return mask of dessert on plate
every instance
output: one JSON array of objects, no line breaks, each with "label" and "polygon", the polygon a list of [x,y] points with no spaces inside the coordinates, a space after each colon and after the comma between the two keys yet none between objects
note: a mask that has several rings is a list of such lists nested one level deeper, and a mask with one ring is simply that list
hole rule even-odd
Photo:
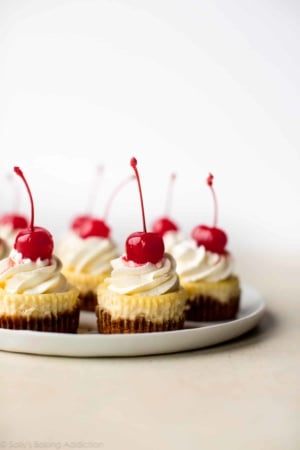
[{"label": "dessert on plate", "polygon": [[48,230],[34,225],[34,208],[32,196],[26,180],[20,168],[14,167],[16,174],[20,176],[24,182],[30,198],[31,208],[31,221],[28,227],[19,232],[15,240],[14,247],[7,258],[0,261],[0,327],[4,328],[42,331],[76,333],[79,320],[79,306],[78,291],[69,284],[61,272],[62,265],[60,261],[53,253],[53,238]]},{"label": "dessert on plate", "polygon": [[175,330],[183,328],[186,297],[186,292],[180,285],[178,276],[176,272],[176,264],[174,258],[164,251],[164,245],[162,237],[154,232],[147,232],[142,194],[136,159],[132,157],[131,165],[135,173],[139,190],[143,221],[143,231],[131,234],[126,241],[126,254],[111,261],[112,269],[111,275],[98,286],[98,304],[96,310],[99,333],[137,333]]},{"label": "dessert on plate", "polygon": [[234,265],[232,255],[226,248],[227,240],[227,236],[225,232],[217,227],[217,204],[215,192],[213,186],[213,176],[210,174],[207,179],[207,183],[210,188],[213,195],[215,212],[214,222],[212,227],[204,225],[199,225],[194,228],[192,232],[192,238],[181,242],[173,247],[172,252],[177,264],[177,269],[180,279],[182,285],[188,293],[186,316],[187,320],[202,321],[211,321],[226,320],[234,318],[238,311],[241,292],[239,278],[234,272]]},{"label": "dessert on plate", "polygon": [[134,177],[130,176],[121,182],[113,192],[108,202],[104,216],[104,220],[91,215],[79,216],[74,219],[71,225],[71,229],[62,240],[57,250],[58,255],[62,261],[63,265],[63,273],[71,284],[72,284],[79,290],[80,306],[82,310],[94,311],[97,303],[97,287],[111,273],[111,266],[110,262],[119,255],[119,251],[115,242],[111,236],[111,229],[107,223],[107,219],[110,207],[114,198],[121,188]]}]

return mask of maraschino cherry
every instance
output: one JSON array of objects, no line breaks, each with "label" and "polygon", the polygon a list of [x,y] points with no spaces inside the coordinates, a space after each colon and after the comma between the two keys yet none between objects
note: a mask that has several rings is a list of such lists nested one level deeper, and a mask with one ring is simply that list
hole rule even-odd
[{"label": "maraschino cherry", "polygon": [[103,172],[104,169],[102,165],[98,165],[96,169],[96,173],[93,181],[91,185],[90,192],[88,200],[89,200],[89,204],[87,209],[88,213],[76,216],[72,221],[70,226],[73,231],[76,231],[80,229],[86,220],[88,220],[92,218],[92,216],[91,212],[94,206],[97,192],[98,190],[99,182],[102,176]]},{"label": "maraschino cherry", "polygon": [[132,175],[121,182],[113,191],[108,201],[104,215],[103,219],[95,218],[91,216],[84,219],[78,226],[74,231],[83,239],[90,237],[94,237],[109,238],[111,230],[107,223],[107,220],[113,200],[117,194],[123,187],[126,184],[133,179]]},{"label": "maraschino cherry", "polygon": [[21,254],[23,258],[28,258],[33,261],[35,261],[40,258],[41,259],[51,259],[54,245],[52,235],[45,228],[34,226],[34,205],[32,195],[28,184],[23,174],[23,173],[19,167],[14,167],[15,172],[23,181],[25,185],[30,199],[31,209],[31,219],[29,227],[22,230],[18,234],[15,241],[14,248]]},{"label": "maraschino cherry", "polygon": [[[7,225],[11,227],[14,230],[22,229],[28,227],[28,221],[26,217],[22,215],[14,213],[15,214],[5,214],[0,217],[0,224],[3,225]],[[13,210],[17,211],[18,210],[19,202],[19,195],[18,197],[16,190],[15,192],[15,197],[14,206]],[[9,173],[9,176],[7,176],[8,180],[11,181],[11,177]]]},{"label": "maraschino cherry", "polygon": [[24,216],[16,214],[4,214],[0,219],[0,224],[3,225],[9,225],[14,230],[22,229],[28,227],[28,222],[26,218]]},{"label": "maraschino cherry", "polygon": [[177,224],[168,217],[169,215],[170,206],[172,197],[173,189],[174,182],[176,178],[176,174],[171,174],[168,190],[165,209],[165,216],[158,219],[153,223],[152,227],[152,231],[157,233],[162,237],[169,231],[178,231],[178,227]]},{"label": "maraschino cherry", "polygon": [[227,236],[225,232],[217,227],[218,212],[216,195],[213,186],[213,175],[209,174],[206,181],[211,191],[213,196],[214,206],[214,217],[213,226],[211,227],[204,225],[199,225],[194,228],[192,232],[192,238],[196,241],[198,246],[202,245],[209,251],[215,253],[222,254],[227,253],[225,249],[227,242]]},{"label": "maraschino cherry", "polygon": [[135,173],[138,185],[141,206],[143,223],[143,230],[145,231],[132,233],[126,240],[126,259],[134,262],[138,264],[144,264],[148,262],[155,264],[163,258],[164,254],[164,243],[162,238],[157,232],[147,232],[146,225],[144,208],[143,199],[139,174],[137,168],[137,161],[134,157],[129,161]]},{"label": "maraschino cherry", "polygon": [[80,229],[85,221],[90,219],[91,217],[91,216],[87,214],[85,215],[80,215],[75,217],[72,221],[70,226],[72,230],[76,232],[76,231]]}]

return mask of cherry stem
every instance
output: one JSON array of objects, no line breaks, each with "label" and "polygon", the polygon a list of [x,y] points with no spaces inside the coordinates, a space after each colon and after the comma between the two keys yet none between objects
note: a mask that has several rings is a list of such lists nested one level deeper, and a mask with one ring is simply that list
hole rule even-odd
[{"label": "cherry stem", "polygon": [[218,207],[217,200],[214,188],[213,187],[213,180],[214,176],[210,173],[207,178],[207,184],[209,187],[212,193],[214,205],[214,214],[213,227],[215,227],[217,226],[218,216]]},{"label": "cherry stem", "polygon": [[136,158],[132,157],[130,161],[130,164],[134,171],[138,184],[140,198],[142,213],[143,224],[143,228],[144,232],[147,232],[146,225],[145,216],[143,199],[141,186],[139,174],[137,168],[137,162]]},{"label": "cherry stem", "polygon": [[98,165],[100,166],[97,166],[96,172],[91,185],[88,200],[87,210],[87,214],[91,214],[93,210],[95,203],[98,190],[99,186],[99,182],[101,179],[103,174],[104,168],[102,165]]},{"label": "cherry stem", "polygon": [[113,191],[107,203],[107,205],[103,217],[106,222],[114,199],[121,189],[128,183],[134,179],[134,175],[131,175],[122,181]]},{"label": "cherry stem", "polygon": [[33,232],[34,226],[34,205],[32,196],[31,191],[28,184],[26,179],[22,171],[19,167],[14,167],[14,171],[23,181],[26,187],[27,191],[29,195],[31,207],[31,218],[30,227]]},{"label": "cherry stem", "polygon": [[7,174],[7,179],[11,184],[13,187],[13,196],[14,194],[13,203],[13,207],[12,211],[17,212],[19,211],[20,201],[20,193],[18,188],[17,190],[17,187],[15,183],[15,181],[11,174]]},{"label": "cherry stem", "polygon": [[172,199],[173,197],[174,183],[176,179],[176,174],[174,173],[173,172],[170,176],[166,199],[165,206],[165,214],[166,216],[170,215],[171,205]]}]

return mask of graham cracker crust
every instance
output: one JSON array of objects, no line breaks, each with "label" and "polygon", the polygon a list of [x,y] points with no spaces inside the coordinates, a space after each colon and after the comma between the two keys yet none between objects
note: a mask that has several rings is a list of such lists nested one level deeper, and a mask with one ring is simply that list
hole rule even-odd
[{"label": "graham cracker crust", "polygon": [[118,318],[120,319],[112,319],[111,314],[97,306],[96,310],[98,329],[99,333],[105,334],[126,333],[124,334],[133,333],[144,333],[148,332],[169,331],[175,330],[182,329],[184,325],[184,316],[179,320],[170,320],[158,323],[148,320],[145,317],[139,316],[134,320]]},{"label": "graham cracker crust", "polygon": [[82,310],[94,312],[97,304],[97,297],[95,293],[91,291],[90,291],[85,294],[81,294],[79,295],[80,303],[80,309]]},{"label": "graham cracker crust", "polygon": [[227,320],[235,318],[239,308],[240,297],[231,298],[228,302],[224,303],[221,302],[212,297],[206,296],[199,296],[192,300],[187,300],[186,316],[186,320],[195,321],[210,321]]},{"label": "graham cracker crust", "polygon": [[21,330],[42,331],[49,332],[72,333],[76,333],[79,323],[79,306],[71,311],[67,311],[56,315],[52,314],[49,316],[43,318],[26,316],[12,316],[0,315],[0,328],[12,329],[17,330]]}]

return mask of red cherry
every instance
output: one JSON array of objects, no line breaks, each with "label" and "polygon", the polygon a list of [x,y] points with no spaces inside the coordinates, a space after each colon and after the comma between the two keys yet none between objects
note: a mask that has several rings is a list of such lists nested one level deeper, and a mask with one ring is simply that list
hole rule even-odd
[{"label": "red cherry", "polygon": [[83,221],[81,225],[76,231],[79,236],[83,239],[85,239],[89,237],[95,237],[108,238],[110,234],[110,229],[107,224],[103,220],[94,218],[88,218]]},{"label": "red cherry", "polygon": [[210,227],[203,225],[199,225],[194,228],[192,232],[192,238],[196,241],[198,246],[203,245],[206,249],[208,251],[215,253],[221,254],[225,252],[225,248],[227,243],[227,236],[224,231],[218,228],[214,227]]},{"label": "red cherry", "polygon": [[14,167],[15,172],[23,181],[27,190],[30,199],[31,209],[31,219],[30,226],[26,228],[19,232],[17,236],[15,242],[14,247],[20,254],[21,252],[23,258],[28,258],[35,262],[38,258],[43,259],[51,259],[54,245],[52,235],[46,229],[39,227],[34,226],[34,205],[32,195],[28,184],[23,174],[23,173],[19,167]]},{"label": "red cherry", "polygon": [[79,215],[81,216],[76,216],[71,223],[71,226],[70,226],[73,231],[76,231],[80,229],[83,224],[86,220],[90,220],[91,218],[91,216],[89,215]]},{"label": "red cherry", "polygon": [[19,232],[16,238],[14,247],[18,252],[22,254],[23,258],[28,258],[33,261],[36,261],[38,258],[43,259],[51,259],[54,245],[52,235],[45,228],[39,227],[33,227],[33,229],[27,228]]},{"label": "red cherry", "polygon": [[167,217],[162,217],[162,218],[155,221],[152,227],[152,231],[158,234],[162,237],[169,231],[178,231],[178,226],[171,220]]},{"label": "red cherry", "polygon": [[157,233],[153,232],[135,232],[128,237],[126,241],[126,249],[127,259],[133,261],[138,264],[144,264],[148,262],[155,264],[161,260],[164,254],[164,244],[162,239]]},{"label": "red cherry", "polygon": [[213,188],[213,175],[209,174],[207,178],[207,185],[209,186],[213,196],[214,206],[214,222],[212,227],[204,225],[198,225],[193,229],[191,234],[192,238],[196,241],[198,246],[203,245],[208,251],[220,254],[226,253],[225,249],[227,242],[227,237],[226,233],[222,230],[216,227],[217,221],[217,214],[218,210],[217,205],[217,201],[214,189]]},{"label": "red cherry", "polygon": [[154,232],[147,232],[146,227],[143,199],[139,174],[137,168],[137,160],[133,157],[130,162],[130,163],[135,173],[138,186],[141,206],[144,232],[135,232],[128,237],[126,241],[126,255],[127,259],[138,264],[144,264],[148,262],[155,264],[163,258],[164,254],[164,243],[162,237],[158,234]]},{"label": "red cherry", "polygon": [[13,230],[22,229],[28,227],[28,222],[26,218],[24,216],[16,214],[4,214],[0,219],[0,224],[5,225],[9,225],[11,226]]}]

